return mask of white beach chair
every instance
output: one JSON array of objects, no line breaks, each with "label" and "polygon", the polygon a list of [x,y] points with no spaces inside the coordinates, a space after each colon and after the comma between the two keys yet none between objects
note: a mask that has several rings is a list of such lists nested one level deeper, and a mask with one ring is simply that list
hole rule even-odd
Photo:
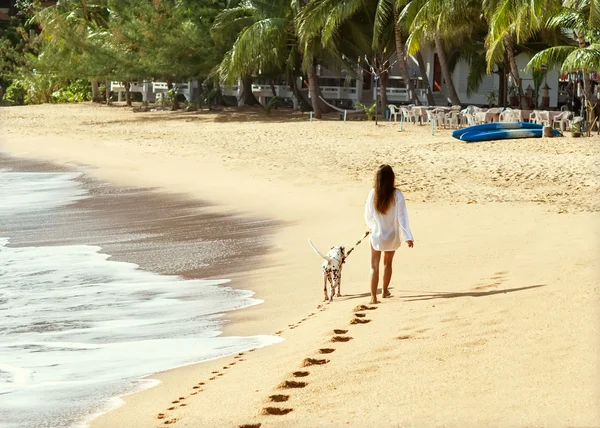
[{"label": "white beach chair", "polygon": [[466,119],[466,124],[469,126],[473,126],[477,124],[477,123],[473,114],[471,113],[464,113],[463,116],[464,119]]},{"label": "white beach chair", "polygon": [[427,117],[427,121],[428,123],[432,123],[433,122],[436,127],[438,126],[438,122],[436,116],[436,114],[433,109],[426,109],[425,112]]},{"label": "white beach chair", "polygon": [[445,114],[445,125],[447,125],[451,127],[451,128],[458,129],[459,127],[459,120],[460,114],[459,110],[457,110],[453,108],[450,112]]},{"label": "white beach chair", "polygon": [[388,107],[390,114],[389,118],[391,121],[392,117],[394,118],[394,122],[396,122],[398,117],[398,114],[400,111],[397,106],[396,106],[393,104],[389,104]]},{"label": "white beach chair", "polygon": [[522,120],[522,110],[518,109],[512,109],[511,112],[512,120],[510,121],[515,122],[521,122]]},{"label": "white beach chair", "polygon": [[567,111],[564,111],[560,114],[554,117],[552,123],[552,127],[555,128],[556,124],[558,124],[561,131],[564,131],[568,129],[571,129],[571,112]]},{"label": "white beach chair", "polygon": [[411,120],[410,110],[408,108],[404,107],[400,107],[400,111],[403,118],[404,122],[410,122]]},{"label": "white beach chair", "polygon": [[538,122],[536,123],[546,126],[550,126],[550,116],[548,111],[539,111],[538,114]]},{"label": "white beach chair", "polygon": [[537,110],[533,110],[529,115],[529,122],[531,123],[535,123],[537,124],[539,120],[539,114],[538,116],[539,111]]},{"label": "white beach chair", "polygon": [[509,109],[505,109],[507,110],[502,111],[499,116],[499,122],[512,122],[512,114],[510,110]]}]

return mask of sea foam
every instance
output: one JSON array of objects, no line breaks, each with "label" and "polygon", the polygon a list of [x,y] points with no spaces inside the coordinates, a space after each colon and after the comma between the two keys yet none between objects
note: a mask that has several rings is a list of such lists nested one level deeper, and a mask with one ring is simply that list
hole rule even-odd
[{"label": "sea foam", "polygon": [[[0,420],[4,427],[29,427],[79,426],[91,416],[115,406],[115,397],[150,386],[152,382],[140,378],[160,371],[279,342],[280,338],[272,336],[222,337],[223,313],[261,303],[250,291],[230,288],[227,280],[185,280],[176,276],[159,275],[139,269],[135,264],[114,261],[98,247],[85,245],[43,246],[10,246],[10,237],[0,237]],[[51,214],[53,209],[86,197],[86,189],[76,181],[78,173],[28,173],[0,171],[0,220],[38,214],[43,211]]]}]

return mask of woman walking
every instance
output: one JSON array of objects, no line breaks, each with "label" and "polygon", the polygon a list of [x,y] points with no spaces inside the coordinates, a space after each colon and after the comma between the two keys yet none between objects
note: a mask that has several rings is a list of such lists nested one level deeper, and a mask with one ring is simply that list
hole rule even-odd
[{"label": "woman walking", "polygon": [[371,249],[371,304],[378,303],[377,296],[377,291],[379,279],[379,268],[382,251],[384,268],[383,277],[383,288],[382,297],[386,298],[391,296],[388,289],[392,274],[392,263],[395,252],[400,246],[402,236],[410,249],[413,247],[414,240],[410,229],[404,196],[395,186],[395,175],[390,165],[381,165],[375,173],[374,187],[370,192],[366,201],[364,217],[370,231]]}]

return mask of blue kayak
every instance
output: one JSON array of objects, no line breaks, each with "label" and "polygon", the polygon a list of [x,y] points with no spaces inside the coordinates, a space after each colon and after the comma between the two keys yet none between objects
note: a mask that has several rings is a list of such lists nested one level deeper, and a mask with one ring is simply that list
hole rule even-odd
[{"label": "blue kayak", "polygon": [[[536,129],[534,128],[527,129],[526,127],[521,129],[503,129],[484,131],[466,132],[461,135],[460,140],[467,142],[471,142],[486,141],[508,139],[531,138],[541,138],[543,134],[543,129],[541,128]],[[554,136],[561,136],[562,134],[558,130],[553,130]]]},{"label": "blue kayak", "polygon": [[488,123],[476,125],[466,128],[453,131],[452,136],[455,138],[460,139],[463,134],[470,132],[481,132],[501,130],[514,129],[543,129],[543,125],[539,124],[532,123],[526,122],[491,122],[493,123]]}]

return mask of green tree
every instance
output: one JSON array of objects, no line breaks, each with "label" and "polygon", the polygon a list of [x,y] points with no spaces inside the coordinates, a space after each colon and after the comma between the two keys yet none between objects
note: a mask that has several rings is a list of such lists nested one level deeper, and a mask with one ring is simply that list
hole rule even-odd
[{"label": "green tree", "polygon": [[518,46],[524,44],[538,35],[547,16],[555,11],[559,4],[558,0],[483,0],[483,9],[489,26],[489,30],[486,41],[488,69],[491,69],[492,65],[506,58],[512,78],[516,85],[522,108],[528,108],[527,102],[524,96],[523,88],[519,70],[516,60]]},{"label": "green tree", "polygon": [[479,2],[475,0],[412,0],[406,4],[400,15],[400,21],[411,32],[407,42],[408,54],[416,54],[420,49],[422,43],[430,43],[434,44],[440,65],[442,76],[446,84],[449,98],[452,104],[460,105],[461,103],[453,81],[449,64],[448,53],[449,48],[454,44],[465,40],[472,34],[474,25],[478,20]]},{"label": "green tree", "polygon": [[548,65],[559,66],[563,73],[578,72],[583,72],[584,91],[587,101],[592,98],[592,85],[590,77],[590,72],[598,72],[600,68],[600,0],[564,0],[561,7],[545,22],[544,27],[561,31],[565,36],[566,44],[551,47],[543,50],[534,55],[528,64],[527,69],[538,69],[544,64]]}]

